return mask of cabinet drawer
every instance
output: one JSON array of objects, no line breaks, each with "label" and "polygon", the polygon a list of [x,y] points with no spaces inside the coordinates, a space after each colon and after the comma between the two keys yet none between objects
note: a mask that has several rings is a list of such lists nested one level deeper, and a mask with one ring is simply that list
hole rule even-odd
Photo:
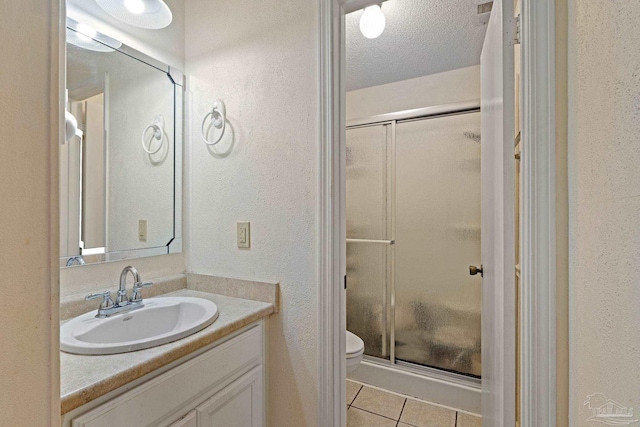
[{"label": "cabinet drawer", "polygon": [[262,362],[263,337],[262,327],[259,325],[181,365],[72,420],[72,427],[136,427],[165,425],[201,403],[204,398],[212,395],[215,391]]}]

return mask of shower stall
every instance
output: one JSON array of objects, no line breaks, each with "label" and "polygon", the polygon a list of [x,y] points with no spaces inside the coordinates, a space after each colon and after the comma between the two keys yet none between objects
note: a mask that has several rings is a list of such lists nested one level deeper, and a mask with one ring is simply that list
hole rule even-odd
[{"label": "shower stall", "polygon": [[[347,328],[365,341],[365,363],[359,375],[367,375],[367,365],[387,368],[385,372],[411,373],[411,379],[429,378],[479,389],[481,374],[481,281],[479,276],[469,276],[469,265],[480,265],[480,147],[480,114],[478,101],[459,104],[427,108],[383,115],[348,122],[346,138],[347,256]],[[369,376],[380,379],[386,376],[369,372]],[[389,384],[377,384],[388,388]]]}]

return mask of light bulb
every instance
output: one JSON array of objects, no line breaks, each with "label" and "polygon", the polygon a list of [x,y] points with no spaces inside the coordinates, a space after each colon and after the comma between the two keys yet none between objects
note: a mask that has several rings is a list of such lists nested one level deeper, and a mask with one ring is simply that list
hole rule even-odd
[{"label": "light bulb", "polygon": [[88,40],[96,37],[97,33],[95,29],[87,24],[79,23],[76,27],[76,29],[78,33],[78,35],[81,39]]},{"label": "light bulb", "polygon": [[141,14],[145,9],[145,5],[143,1],[144,0],[124,0],[124,4],[125,6],[131,13],[136,14]]},{"label": "light bulb", "polygon": [[360,20],[360,29],[362,33],[366,38],[373,39],[379,37],[385,29],[386,21],[385,16],[378,4],[365,8]]}]

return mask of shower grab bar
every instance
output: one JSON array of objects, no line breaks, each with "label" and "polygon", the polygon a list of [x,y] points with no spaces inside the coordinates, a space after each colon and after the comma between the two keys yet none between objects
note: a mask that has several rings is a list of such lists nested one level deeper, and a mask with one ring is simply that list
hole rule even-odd
[{"label": "shower grab bar", "polygon": [[382,244],[393,245],[395,244],[395,240],[381,240],[361,239],[357,239],[347,238],[346,241],[348,243],[373,243]]}]

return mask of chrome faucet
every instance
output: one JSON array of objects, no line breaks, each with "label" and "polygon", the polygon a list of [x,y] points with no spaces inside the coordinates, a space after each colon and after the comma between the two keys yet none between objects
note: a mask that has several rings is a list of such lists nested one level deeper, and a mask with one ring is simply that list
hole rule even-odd
[{"label": "chrome faucet", "polygon": [[127,294],[126,285],[126,281],[128,273],[131,272],[133,276],[134,280],[134,284],[140,282],[140,277],[138,271],[132,266],[126,266],[122,271],[120,277],[119,284],[119,288],[117,293],[116,304],[124,306],[129,304],[129,300]]},{"label": "chrome faucet", "polygon": [[[133,266],[127,266],[121,271],[119,286],[115,303],[111,297],[111,293],[107,291],[100,293],[88,295],[85,299],[88,300],[102,298],[96,317],[100,318],[109,317],[119,313],[131,311],[140,308],[144,306],[140,290],[144,288],[150,287],[154,284],[150,281],[146,282],[141,282],[139,273]],[[126,282],[127,276],[130,271],[132,273],[134,280],[131,298],[127,296]]]}]

